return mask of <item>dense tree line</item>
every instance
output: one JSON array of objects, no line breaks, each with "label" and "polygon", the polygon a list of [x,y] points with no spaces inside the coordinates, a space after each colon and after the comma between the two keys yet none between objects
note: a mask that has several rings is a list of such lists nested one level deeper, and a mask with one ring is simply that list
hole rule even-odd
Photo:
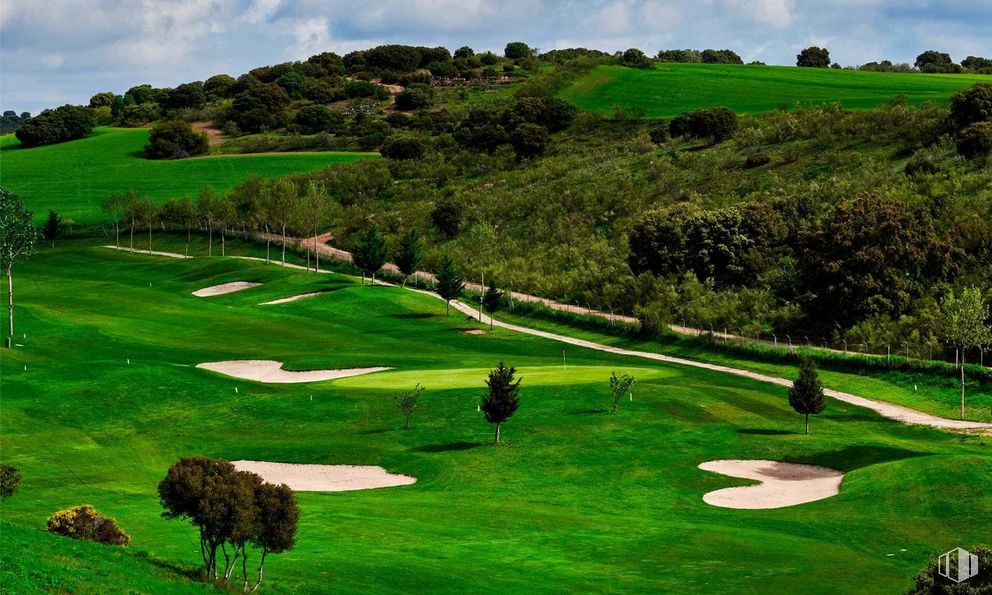
[{"label": "dense tree line", "polygon": [[22,144],[29,147],[58,143],[81,138],[89,134],[95,123],[94,115],[90,109],[81,106],[65,105],[54,109],[45,110],[38,115],[21,122],[15,134]]}]

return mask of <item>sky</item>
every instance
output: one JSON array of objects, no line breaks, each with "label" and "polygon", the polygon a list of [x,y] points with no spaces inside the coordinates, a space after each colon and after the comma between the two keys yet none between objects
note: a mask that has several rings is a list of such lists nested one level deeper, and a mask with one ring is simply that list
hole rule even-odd
[{"label": "sky", "polygon": [[581,46],[610,52],[637,46],[650,55],[669,48],[733,48],[745,60],[792,65],[799,50],[813,44],[829,48],[832,60],[848,66],[884,59],[910,63],[926,48],[949,52],[957,62],[969,55],[992,57],[992,0],[477,0],[1,0],[0,5],[0,109],[33,112],[67,103],[85,104],[94,93],[107,90],[121,93],[137,83],[163,87],[226,73],[235,77],[257,66],[302,59],[325,50],[344,53],[385,43],[472,48],[501,52],[507,41],[523,41],[542,50]]}]

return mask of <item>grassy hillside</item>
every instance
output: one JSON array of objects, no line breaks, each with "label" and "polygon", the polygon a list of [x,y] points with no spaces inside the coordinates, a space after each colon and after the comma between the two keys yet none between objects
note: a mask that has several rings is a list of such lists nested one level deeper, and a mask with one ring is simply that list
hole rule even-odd
[{"label": "grassy hillside", "polygon": [[[711,592],[789,591],[800,581],[810,593],[860,592],[868,581],[876,592],[902,592],[931,552],[979,542],[992,532],[987,479],[992,471],[987,439],[965,438],[884,420],[867,411],[832,403],[807,436],[799,435],[800,420],[788,407],[785,390],[737,378],[569,347],[567,370],[561,370],[559,344],[499,330],[478,337],[463,333],[477,324],[445,311],[440,301],[397,288],[361,286],[348,277],[308,274],[241,260],[197,258],[186,261],[126,254],[76,242],[59,242],[56,249],[46,248],[19,270],[18,338],[22,346],[4,353],[0,369],[5,384],[0,439],[4,461],[23,467],[23,488],[2,509],[3,520],[34,529],[54,510],[85,501],[117,518],[134,539],[127,553],[182,568],[197,564],[195,532],[161,517],[154,487],[177,457],[188,454],[309,463],[375,464],[419,478],[411,487],[332,494],[299,494],[302,516],[296,549],[268,560],[267,591],[432,592],[599,590]],[[717,458],[761,458],[818,463],[848,472],[840,496],[777,511],[742,511],[714,508],[702,502],[704,492],[745,482],[700,471],[695,465]],[[226,378],[191,367],[198,362],[244,358],[280,359],[292,368],[394,366],[396,371],[306,385],[264,385]],[[490,447],[491,429],[476,410],[486,370],[502,359],[518,367],[523,379],[522,408],[503,429],[505,447]],[[606,415],[609,372],[628,370],[640,379],[634,396],[615,416]],[[409,431],[391,402],[396,390],[418,381],[429,389]],[[90,573],[51,565],[52,583],[64,590],[96,590],[107,581]],[[190,296],[192,290],[236,279],[265,282],[262,287],[206,300]],[[264,300],[320,289],[329,294],[278,306],[257,306]],[[49,550],[47,540],[23,538],[25,560]],[[140,591],[152,581],[136,561],[131,580]],[[90,570],[97,562],[77,555],[71,559]]]},{"label": "grassy hillside", "polygon": [[682,112],[705,107],[727,106],[739,113],[756,113],[794,107],[797,103],[805,106],[838,103],[849,109],[875,108],[902,94],[910,105],[932,100],[945,104],[950,95],[979,81],[992,81],[992,77],[977,75],[933,75],[913,73],[880,73],[844,70],[748,65],[690,64],[659,64],[651,69],[636,69],[617,66],[599,66],[563,90],[559,96],[586,110],[608,112],[615,107],[643,110],[647,117],[670,117]]},{"label": "grassy hillside", "polygon": [[373,153],[328,153],[216,156],[170,161],[154,161],[143,158],[142,150],[148,139],[148,129],[96,128],[89,137],[77,141],[28,149],[22,147],[13,135],[4,136],[0,142],[0,179],[3,186],[18,194],[40,221],[50,208],[79,223],[90,223],[102,220],[100,201],[113,192],[133,189],[160,201],[186,194],[195,196],[201,187],[210,186],[224,193],[251,175],[271,177],[318,169],[334,163],[344,163],[377,155]]}]

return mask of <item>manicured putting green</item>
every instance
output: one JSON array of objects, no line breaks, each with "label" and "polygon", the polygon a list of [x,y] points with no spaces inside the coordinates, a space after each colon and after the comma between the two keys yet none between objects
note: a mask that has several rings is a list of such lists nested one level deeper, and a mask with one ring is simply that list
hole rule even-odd
[{"label": "manicured putting green", "polygon": [[757,113],[792,107],[837,103],[848,109],[861,109],[878,107],[901,95],[912,105],[931,100],[945,104],[951,95],[978,82],[992,82],[992,76],[972,75],[945,75],[910,73],[879,73],[845,70],[747,65],[683,64],[660,64],[651,69],[636,69],[617,66],[599,66],[560,92],[561,97],[586,110],[608,112],[617,107],[642,110],[647,117],[668,117],[697,108],[726,106],[739,113]]},{"label": "manicured putting green", "polygon": [[378,157],[377,153],[344,153],[336,152],[300,154],[222,155],[180,160],[147,160],[141,152],[148,139],[148,129],[95,128],[89,137],[71,142],[24,149],[13,135],[0,136],[0,176],[3,186],[18,194],[40,222],[51,208],[78,223],[94,223],[104,219],[99,203],[111,193],[133,189],[160,202],[169,198],[189,195],[195,198],[201,187],[208,186],[220,192],[229,191],[238,183],[253,175],[271,178],[298,172],[316,170],[332,164],[353,162],[358,159]]}]

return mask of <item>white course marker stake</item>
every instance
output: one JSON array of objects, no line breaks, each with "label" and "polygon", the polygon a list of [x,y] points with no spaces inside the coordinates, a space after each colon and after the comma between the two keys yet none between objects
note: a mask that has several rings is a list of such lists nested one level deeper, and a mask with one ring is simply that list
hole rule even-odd
[{"label": "white course marker stake", "polygon": [[127,365],[130,365],[130,361],[128,357],[126,360]]},{"label": "white course marker stake", "polygon": [[310,395],[310,401],[314,400],[313,399],[313,395]]},{"label": "white course marker stake", "polygon": [[238,394],[239,394],[239,391],[237,386],[235,386],[235,393]]}]

